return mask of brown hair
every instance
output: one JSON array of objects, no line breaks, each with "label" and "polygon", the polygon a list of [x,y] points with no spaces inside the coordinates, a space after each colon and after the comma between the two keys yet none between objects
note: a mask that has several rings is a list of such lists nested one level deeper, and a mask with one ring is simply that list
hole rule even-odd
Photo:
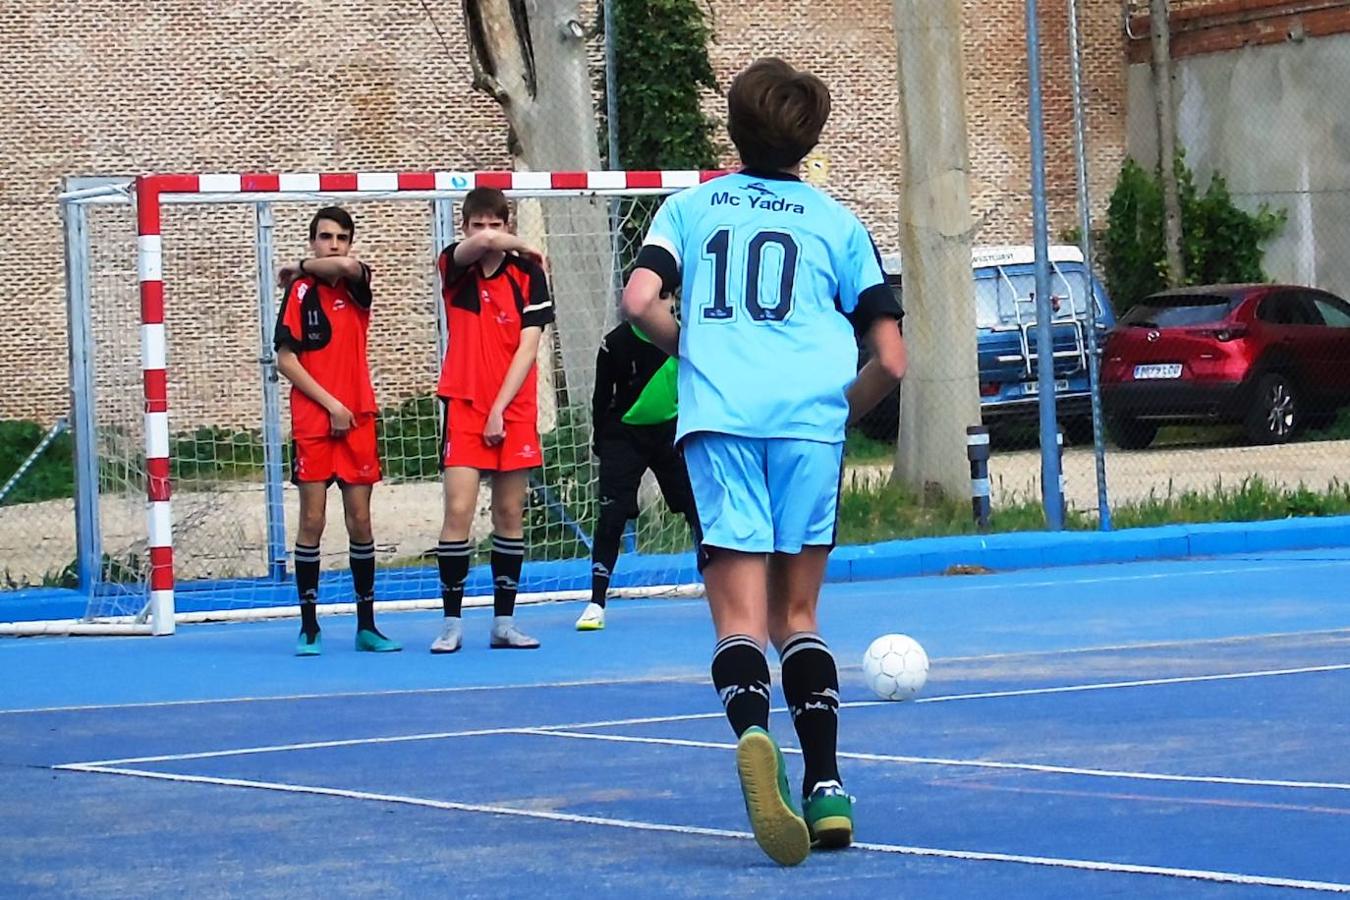
[{"label": "brown hair", "polygon": [[312,242],[317,236],[319,222],[323,220],[331,221],[354,237],[355,229],[353,218],[345,209],[335,206],[330,206],[321,209],[314,215],[309,224],[309,238]]},{"label": "brown hair", "polygon": [[728,92],[728,131],[746,167],[766,169],[786,169],[798,163],[818,143],[820,134],[829,116],[831,105],[829,89],[820,79],[811,73],[800,71],[779,58],[765,58],[756,61],[735,77]]},{"label": "brown hair", "polygon": [[504,194],[500,189],[488,187],[480,187],[472,190],[466,195],[462,203],[462,220],[467,224],[472,217],[480,215],[488,215],[498,217],[504,222],[509,222],[509,202]]}]

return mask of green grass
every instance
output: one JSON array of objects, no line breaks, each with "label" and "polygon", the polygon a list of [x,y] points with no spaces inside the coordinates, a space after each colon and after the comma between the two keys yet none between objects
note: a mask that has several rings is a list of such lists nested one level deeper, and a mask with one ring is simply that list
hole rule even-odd
[{"label": "green grass", "polygon": [[[37,459],[4,500],[6,505],[73,496],[74,472],[73,438],[68,431],[58,435]],[[0,421],[0,486],[7,482],[46,434],[47,429],[34,422],[19,420]]]},{"label": "green grass", "polygon": [[1350,408],[1340,410],[1336,418],[1322,428],[1310,428],[1296,436],[1295,440],[1307,440],[1311,441],[1326,440],[1339,440],[1350,439]]},{"label": "green grass", "polygon": [[848,463],[858,465],[888,463],[895,458],[895,442],[877,440],[868,436],[858,429],[849,429],[846,434],[845,457]]},{"label": "green grass", "polygon": [[[1203,490],[1174,491],[1168,486],[1143,499],[1114,505],[1114,526],[1124,528],[1166,524],[1264,520],[1288,517],[1350,514],[1350,483],[1334,482],[1323,489],[1280,487],[1257,476]],[[543,437],[545,464],[553,506],[534,501],[527,517],[527,544],[549,558],[585,556],[585,549],[572,527],[561,520],[559,506],[589,535],[597,512],[590,489],[595,472],[590,452],[588,423],[563,409],[556,429]],[[840,501],[840,541],[847,544],[910,537],[976,533],[968,499],[919,498],[901,485],[883,483],[871,487],[846,489]],[[174,476],[198,482],[261,478],[262,442],[258,431],[203,428],[174,436]],[[381,411],[380,448],[386,475],[392,480],[430,480],[438,477],[435,399],[425,395]],[[72,440],[64,433],[47,448],[7,498],[6,505],[73,496]],[[688,548],[687,530],[681,518],[660,507],[644,511],[640,526],[643,552],[676,552]],[[28,421],[0,421],[0,484],[12,474],[42,438],[46,429]],[[994,506],[990,531],[1036,530],[1045,526],[1037,497],[1017,497]],[[893,445],[850,430],[844,451],[849,465],[885,465],[893,459]],[[1325,429],[1307,434],[1308,439],[1350,438],[1350,411],[1345,411]],[[1081,530],[1095,528],[1095,514],[1070,509],[1066,527]],[[68,581],[68,573],[53,572],[52,582]],[[7,580],[0,570],[0,586]]]},{"label": "green grass", "polygon": [[[1228,486],[1217,482],[1211,489],[1174,492],[1169,488],[1139,500],[1113,506],[1113,527],[1120,529],[1170,524],[1268,520],[1295,517],[1350,515],[1350,483],[1334,481],[1323,491],[1304,487],[1284,488],[1254,475]],[[907,488],[894,482],[875,486],[846,489],[840,500],[839,543],[854,544],[904,538],[977,533],[969,500],[921,499]],[[992,507],[990,532],[1041,530],[1046,524],[1038,501],[1015,499]],[[1069,530],[1091,530],[1097,527],[1096,515],[1070,508],[1064,526]]]}]

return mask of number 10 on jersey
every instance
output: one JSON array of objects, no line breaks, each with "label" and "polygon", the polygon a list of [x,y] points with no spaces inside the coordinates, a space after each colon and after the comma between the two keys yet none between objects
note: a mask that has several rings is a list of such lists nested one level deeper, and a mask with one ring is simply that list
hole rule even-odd
[{"label": "number 10 on jersey", "polygon": [[[732,320],[735,315],[733,300],[743,304],[753,322],[781,322],[790,315],[793,305],[793,292],[799,248],[792,235],[784,231],[768,230],[756,231],[747,242],[732,244],[732,229],[722,228],[713,233],[703,248],[703,256],[713,262],[713,301],[701,310],[702,320],[711,322]],[[728,280],[732,265],[740,268],[744,297],[731,299]],[[776,284],[770,280],[769,289],[761,295],[761,274],[764,269],[776,264],[780,267]]]}]

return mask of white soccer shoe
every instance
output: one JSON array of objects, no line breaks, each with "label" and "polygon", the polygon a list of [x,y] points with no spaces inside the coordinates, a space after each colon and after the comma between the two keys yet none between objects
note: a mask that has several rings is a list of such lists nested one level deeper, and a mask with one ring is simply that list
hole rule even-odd
[{"label": "white soccer shoe", "polygon": [[517,649],[526,650],[539,648],[540,642],[536,639],[526,634],[516,627],[511,616],[499,616],[494,619],[489,645],[490,649]]},{"label": "white soccer shoe", "polygon": [[462,647],[462,619],[455,617],[444,617],[442,631],[431,645],[430,652],[434,654],[445,654],[457,652]]},{"label": "white soccer shoe", "polygon": [[606,608],[590,601],[574,625],[577,631],[598,631],[605,629],[605,620]]}]

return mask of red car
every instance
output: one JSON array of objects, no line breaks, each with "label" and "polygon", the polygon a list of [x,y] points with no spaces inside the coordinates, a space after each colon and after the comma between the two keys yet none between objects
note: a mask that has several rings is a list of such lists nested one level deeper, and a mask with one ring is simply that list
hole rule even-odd
[{"label": "red car", "polygon": [[1340,406],[1350,404],[1350,304],[1333,294],[1312,288],[1288,285],[1255,284],[1198,286],[1156,292],[1125,312],[1109,335],[1103,354],[1101,389],[1109,436],[1125,450],[1147,447],[1163,423],[1239,422],[1253,444],[1283,443],[1303,426],[1329,423]]}]

